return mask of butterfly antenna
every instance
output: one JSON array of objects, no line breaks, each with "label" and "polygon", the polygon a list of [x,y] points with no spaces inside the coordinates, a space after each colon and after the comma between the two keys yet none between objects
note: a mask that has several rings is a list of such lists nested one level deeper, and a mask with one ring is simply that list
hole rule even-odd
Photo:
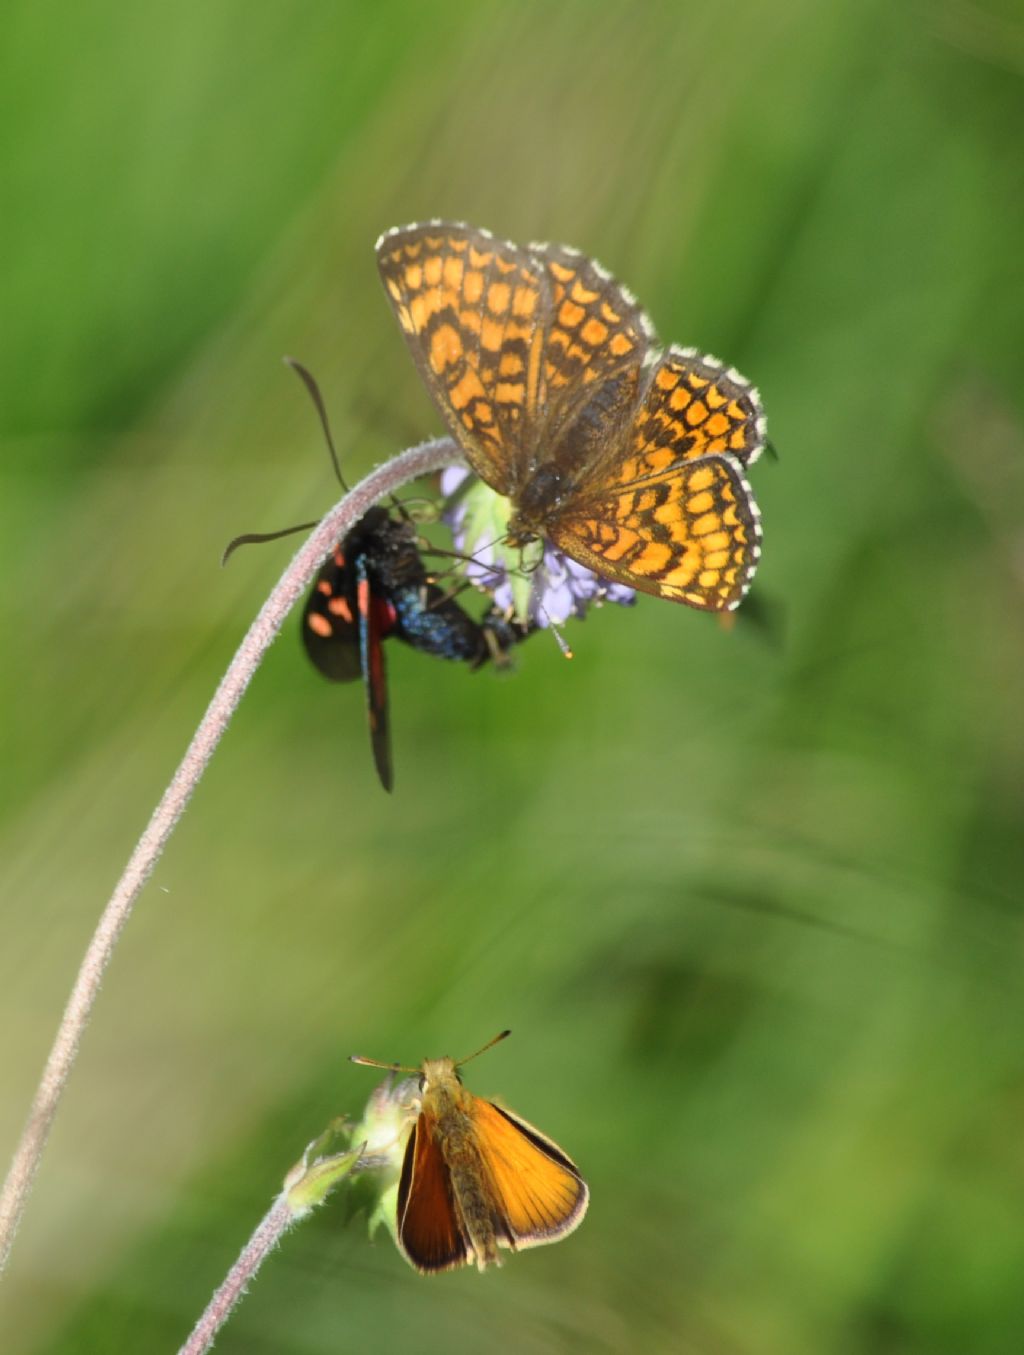
[{"label": "butterfly antenna", "polygon": [[554,621],[542,604],[538,603],[538,608],[544,615],[547,621],[547,628],[556,642],[564,658],[571,659],[575,656],[571,647],[565,639],[558,625]]},{"label": "butterfly antenna", "polygon": [[508,1037],[512,1033],[508,1028],[491,1039],[487,1043],[472,1054],[456,1061],[455,1067],[461,1067],[466,1063],[477,1057]]},{"label": "butterfly antenna", "polygon": [[342,489],[348,494],[349,487],[343,477],[329,425],[328,417],[318,384],[306,367],[297,360],[289,356],[285,356],[283,361],[295,371],[305,386],[311,398],[320,420],[336,477]]},{"label": "butterfly antenna", "polygon": [[397,1063],[386,1063],[358,1055],[350,1055],[350,1061],[356,1064],[379,1068],[392,1073],[402,1072],[415,1074],[419,1072],[419,1068],[403,1066]]}]

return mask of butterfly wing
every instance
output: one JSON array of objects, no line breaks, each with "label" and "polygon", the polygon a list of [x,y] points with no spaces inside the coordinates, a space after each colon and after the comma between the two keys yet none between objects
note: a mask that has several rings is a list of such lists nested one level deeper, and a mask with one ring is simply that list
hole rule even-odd
[{"label": "butterfly wing", "polygon": [[760,454],[765,442],[765,422],[758,393],[739,373],[696,351],[671,348],[652,366],[623,441],[604,452],[589,477],[547,522],[547,536],[567,554],[610,580],[713,612],[734,609],[746,593],[760,557],[760,514],[743,472]]},{"label": "butterfly wing", "polygon": [[460,1226],[448,1170],[424,1116],[420,1115],[407,1145],[399,1183],[397,1205],[397,1239],[402,1252],[416,1269],[428,1273],[453,1269],[468,1263],[471,1247]]},{"label": "butterfly wing", "polygon": [[633,390],[653,332],[635,300],[597,264],[572,250],[542,244],[523,248],[462,224],[436,222],[389,230],[377,243],[377,258],[384,285],[419,370],[449,428],[473,468],[493,489],[514,499],[539,460],[544,461],[599,387],[620,377]]},{"label": "butterfly wing", "polygon": [[480,1152],[501,1206],[503,1229],[495,1228],[499,1242],[504,1245],[506,1232],[514,1250],[553,1242],[573,1231],[580,1224],[589,1203],[589,1191],[572,1160],[551,1140],[513,1112],[481,1098],[474,1098],[472,1112]]},{"label": "butterfly wing", "polygon": [[613,442],[620,410],[625,413],[635,401],[643,365],[657,338],[652,323],[630,292],[597,263],[575,249],[551,244],[532,244],[528,251],[547,280],[548,302],[543,350],[543,426],[538,431],[543,443],[535,462],[568,460],[568,471],[592,459],[599,448]]},{"label": "butterfly wing", "polygon": [[713,612],[737,608],[750,585],[760,554],[760,514],[738,462],[727,454],[671,462],[666,470],[599,491],[573,505],[550,524],[550,539],[568,555],[603,576],[645,592]]},{"label": "butterfly wing", "polygon": [[509,494],[514,488],[531,410],[536,409],[539,396],[542,319],[547,307],[543,274],[527,251],[495,241],[487,232],[441,222],[400,228],[387,232],[377,243],[377,260],[385,288],[424,382],[474,470],[500,493]]},{"label": "butterfly wing", "polygon": [[618,453],[614,459],[620,462],[619,478],[629,480],[666,469],[678,460],[693,460],[706,455],[729,454],[745,469],[758,459],[765,445],[766,425],[758,391],[734,369],[727,369],[718,360],[694,350],[672,347],[661,356],[648,375],[644,393],[633,415],[629,439],[630,449],[624,462]]}]

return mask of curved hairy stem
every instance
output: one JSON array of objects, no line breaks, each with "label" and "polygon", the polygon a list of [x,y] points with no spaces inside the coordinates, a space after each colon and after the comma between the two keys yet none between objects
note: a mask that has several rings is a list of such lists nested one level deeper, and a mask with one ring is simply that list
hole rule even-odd
[{"label": "curved hairy stem", "polygon": [[101,916],[78,973],[0,1197],[0,1273],[5,1266],[67,1078],[71,1070],[105,970],[121,932],[144,885],[192,795],[254,673],[293,605],[302,597],[327,554],[376,501],[411,480],[462,459],[452,439],[442,438],[412,448],[371,472],[326,515],[294,557],[245,636],[221,682],[179,766],[137,844],[114,891]]},{"label": "curved hairy stem", "polygon": [[186,1342],[180,1347],[179,1355],[201,1355],[210,1349],[217,1334],[229,1317],[267,1256],[296,1221],[296,1217],[289,1205],[286,1195],[281,1194],[259,1224],[221,1285],[217,1290]]}]

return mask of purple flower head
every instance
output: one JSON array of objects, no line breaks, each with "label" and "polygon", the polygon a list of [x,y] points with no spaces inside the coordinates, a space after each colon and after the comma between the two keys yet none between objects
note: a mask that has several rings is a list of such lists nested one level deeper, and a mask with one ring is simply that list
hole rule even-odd
[{"label": "purple flower head", "polygon": [[606,580],[562,553],[546,541],[523,549],[509,547],[505,542],[510,503],[476,479],[465,488],[469,472],[463,467],[448,467],[441,474],[441,490],[445,498],[458,495],[443,516],[452,531],[456,550],[471,558],[465,569],[469,581],[491,593],[497,606],[521,621],[544,627],[562,624],[571,617],[584,617],[589,606],[609,601],[624,605],[635,603],[635,590]]}]

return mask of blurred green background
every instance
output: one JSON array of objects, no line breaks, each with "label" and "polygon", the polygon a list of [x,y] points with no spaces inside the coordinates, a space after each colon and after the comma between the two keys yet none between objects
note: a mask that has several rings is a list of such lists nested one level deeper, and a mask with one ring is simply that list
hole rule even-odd
[{"label": "blurred green background", "polygon": [[309,402],[279,357],[297,354],[319,376],[350,476],[439,429],[377,280],[371,246],[383,227],[436,214],[466,219],[516,239],[557,238],[595,254],[640,296],[663,337],[721,354],[760,385],[780,459],[754,468],[767,539],[757,585],[775,623],[723,631],[710,618],[650,598],[569,629],[577,660],[534,638],[512,678],[469,672],[390,646],[397,789],[390,800],[375,785],[359,691],[326,685],[301,656],[296,620],[266,661],[125,933],[85,1040],[0,1297],[0,1349],[37,1354],[175,1350],[295,1158],[334,1113],[359,1113],[376,1075],[344,1062],[350,1051],[405,1061],[469,1051],[507,1024],[515,1036],[466,1072],[473,1090],[501,1096],[575,1155],[592,1183],[592,1212],[574,1238],[488,1273],[421,1279],[335,1201],[285,1242],[218,1343],[217,1352],[694,1352],[700,1355],[1018,1355],[1024,1328],[1024,993],[1022,988],[1024,537],[1023,18],[1015,0],[674,3],[328,3],[6,4],[0,55],[2,378],[3,723],[0,1149],[12,1151],[78,961],[99,911],[247,624],[292,551],[288,542],[217,561],[228,538],[317,515],[337,496]]}]

